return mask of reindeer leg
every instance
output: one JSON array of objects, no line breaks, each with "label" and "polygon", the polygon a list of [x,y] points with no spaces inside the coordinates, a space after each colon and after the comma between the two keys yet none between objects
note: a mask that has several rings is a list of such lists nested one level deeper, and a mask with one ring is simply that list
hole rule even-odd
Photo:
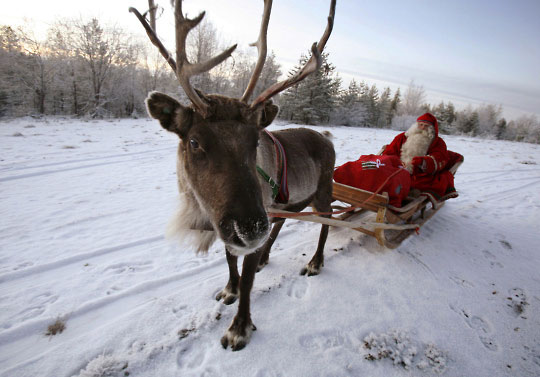
[{"label": "reindeer leg", "polygon": [[238,257],[230,253],[226,247],[226,257],[229,269],[229,279],[227,284],[225,288],[221,291],[215,297],[217,301],[223,299],[224,304],[229,305],[235,302],[238,297],[239,290],[238,289],[239,281],[240,279],[238,271],[237,264]]},{"label": "reindeer leg", "polygon": [[[312,204],[315,209],[320,212],[331,212],[332,194],[333,189],[332,185],[333,163],[331,164],[332,168],[329,168],[322,180],[325,184],[320,187],[314,199]],[[301,270],[300,274],[310,276],[319,274],[321,269],[324,265],[324,248],[327,238],[329,229],[329,225],[322,225],[317,249],[310,262]],[[323,215],[323,217],[332,217],[329,215]]]},{"label": "reindeer leg", "polygon": [[263,269],[269,262],[269,255],[271,248],[277,237],[286,219],[281,219],[276,221],[273,226],[269,237],[262,247],[257,250],[261,252],[261,256],[257,268],[257,272]]},{"label": "reindeer leg", "polygon": [[229,328],[221,339],[222,346],[226,348],[230,345],[233,351],[240,350],[245,347],[250,340],[252,332],[257,329],[252,322],[250,314],[250,293],[252,288],[257,266],[261,255],[260,251],[244,256],[241,280],[240,278],[240,299],[237,313],[232,322]]},{"label": "reindeer leg", "polygon": [[302,275],[306,275],[311,276],[320,274],[320,270],[324,265],[324,249],[325,243],[328,235],[329,225],[322,225],[320,236],[317,249],[310,262],[304,267],[302,269],[300,273]]}]

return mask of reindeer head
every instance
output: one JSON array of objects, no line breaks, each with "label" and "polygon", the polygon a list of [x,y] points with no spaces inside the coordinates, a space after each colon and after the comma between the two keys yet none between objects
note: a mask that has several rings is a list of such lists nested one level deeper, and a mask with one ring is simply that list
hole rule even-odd
[{"label": "reindeer head", "polygon": [[271,97],[295,84],[319,68],[322,63],[321,54],[332,29],[335,4],[333,0],[327,27],[319,43],[312,46],[312,57],[297,74],[284,81],[275,84],[258,96],[251,104],[247,103],[253,91],[266,59],[266,37],[271,8],[272,0],[264,0],[264,9],[259,38],[254,44],[258,49],[259,55],[253,74],[242,98],[237,99],[216,95],[206,95],[190,86],[189,78],[211,69],[230,56],[236,47],[235,45],[206,62],[198,64],[189,64],[185,51],[187,33],[203,19],[204,12],[193,20],[183,17],[181,0],[175,0],[176,42],[176,62],[158,39],[154,31],[136,9],[130,8],[144,26],[150,39],[174,70],[181,86],[193,104],[184,106],[170,96],[156,92],[151,93],[146,101],[149,114],[160,122],[163,128],[178,135],[180,139],[179,150],[179,179],[183,179],[225,244],[237,250],[251,251],[261,245],[268,236],[269,222],[264,206],[256,168],[257,150],[260,131],[270,124],[278,113],[278,107],[272,104]]},{"label": "reindeer head", "polygon": [[206,119],[191,107],[185,107],[173,98],[161,93],[152,92],[146,101],[148,110],[151,116],[159,121],[163,128],[178,135],[180,139],[179,148],[179,174],[193,193],[199,205],[206,213],[214,228],[225,243],[238,251],[249,251],[259,246],[267,237],[269,226],[256,171],[256,156],[260,130],[269,125],[277,114],[278,108],[269,101],[253,110],[246,104],[238,100],[217,95],[200,95],[209,106],[209,115]]}]

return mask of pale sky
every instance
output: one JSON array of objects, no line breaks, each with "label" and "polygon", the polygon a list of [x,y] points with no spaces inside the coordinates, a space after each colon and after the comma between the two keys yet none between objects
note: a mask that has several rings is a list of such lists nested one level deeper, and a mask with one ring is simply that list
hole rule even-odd
[{"label": "pale sky", "polygon": [[[334,28],[326,49],[345,84],[352,78],[376,85],[381,92],[388,85],[394,92],[399,85],[403,93],[411,80],[425,88],[430,103],[437,104],[442,100],[451,101],[459,107],[467,103],[475,105],[484,103],[501,104],[504,108],[506,118],[513,119],[520,115],[533,113],[540,116],[540,0],[465,0],[443,1],[413,0],[338,0]],[[29,0],[22,3],[12,2],[3,3],[0,24],[18,25],[28,18],[38,31],[44,31],[56,18],[98,17],[104,24],[112,24],[145,37],[144,31],[134,16],[127,12],[130,5],[143,12],[147,7],[147,0],[125,1],[121,0],[65,1],[39,1]],[[314,41],[318,41],[325,27],[330,0],[274,0],[268,35],[268,49],[274,51],[285,72],[297,62],[301,53],[305,53]],[[263,0],[184,0],[184,10],[191,18],[206,9],[206,16],[220,32],[221,37],[230,44],[239,43],[239,48],[249,50],[248,44],[256,40],[263,6]],[[158,24],[158,33],[168,46],[174,43],[173,19],[169,0],[155,0],[166,9]]]}]

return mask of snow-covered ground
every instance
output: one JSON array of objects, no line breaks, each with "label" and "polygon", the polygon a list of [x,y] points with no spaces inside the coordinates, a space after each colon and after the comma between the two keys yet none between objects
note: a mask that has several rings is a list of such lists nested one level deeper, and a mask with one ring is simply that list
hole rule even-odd
[{"label": "snow-covered ground", "polygon": [[[540,376],[540,232],[540,146],[460,137],[444,137],[450,149],[461,152],[466,158],[455,179],[460,197],[451,201],[415,235],[393,251],[381,247],[372,239],[352,230],[332,228],[327,242],[325,266],[319,276],[307,277],[298,274],[316,248],[320,225],[287,220],[272,252],[269,265],[256,276],[252,297],[252,317],[258,328],[244,351],[223,350],[219,341],[235,314],[237,304],[226,306],[213,298],[229,278],[222,244],[216,242],[207,256],[196,256],[192,250],[164,239],[165,227],[176,206],[175,155],[177,139],[151,120],[87,121],[64,119],[31,120],[27,118],[0,123],[0,376],[255,376],[259,377],[320,376]],[[395,136],[396,131],[334,127],[318,127],[332,131],[339,164],[365,154],[375,153]],[[63,332],[47,336],[48,327],[58,320],[66,324]],[[284,128],[283,123],[269,129]]]}]

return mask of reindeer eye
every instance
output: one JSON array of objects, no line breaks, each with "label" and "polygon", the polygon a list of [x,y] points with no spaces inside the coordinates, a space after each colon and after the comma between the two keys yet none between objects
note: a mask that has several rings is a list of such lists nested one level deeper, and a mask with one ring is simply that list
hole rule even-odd
[{"label": "reindeer eye", "polygon": [[196,148],[197,150],[200,146],[198,141],[194,139],[190,139],[189,143],[190,143],[191,148],[196,150]]}]

